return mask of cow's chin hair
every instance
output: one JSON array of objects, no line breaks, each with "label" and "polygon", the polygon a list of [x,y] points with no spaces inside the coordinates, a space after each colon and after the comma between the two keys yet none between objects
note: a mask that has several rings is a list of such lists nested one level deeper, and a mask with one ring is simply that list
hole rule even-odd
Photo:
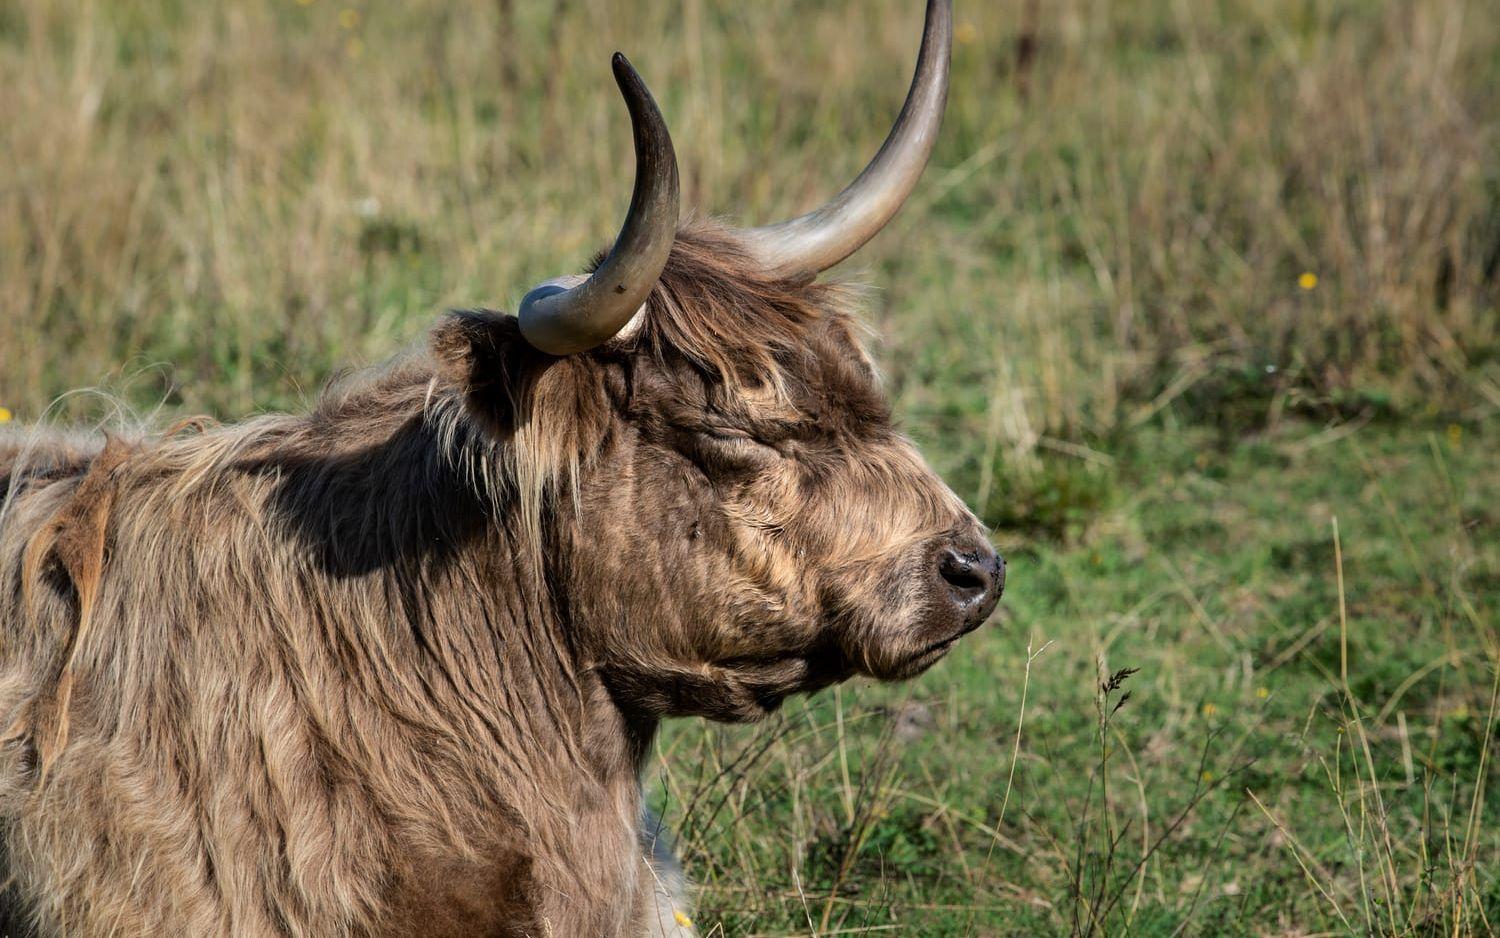
[{"label": "cow's chin hair", "polygon": [[855,672],[838,656],[824,651],[785,657],[742,659],[690,666],[674,665],[652,667],[614,666],[600,670],[613,695],[632,710],[656,717],[701,717],[720,722],[757,722],[777,710],[787,697],[800,693],[811,693],[846,679]]},{"label": "cow's chin hair", "polygon": [[847,679],[855,672],[839,655],[822,652],[779,659],[765,663],[732,663],[723,669],[731,677],[730,684],[739,690],[738,696],[751,706],[741,708],[740,720],[761,718],[776,711],[787,697],[797,694],[811,694]]},{"label": "cow's chin hair", "polygon": [[944,658],[963,635],[956,635],[950,638],[931,644],[892,662],[871,675],[879,680],[892,682],[909,680],[918,677]]},{"label": "cow's chin hair", "polygon": [[885,682],[905,681],[919,676],[941,660],[969,631],[945,611],[922,602],[904,608],[872,610],[850,616],[844,623],[846,652],[852,671]]}]

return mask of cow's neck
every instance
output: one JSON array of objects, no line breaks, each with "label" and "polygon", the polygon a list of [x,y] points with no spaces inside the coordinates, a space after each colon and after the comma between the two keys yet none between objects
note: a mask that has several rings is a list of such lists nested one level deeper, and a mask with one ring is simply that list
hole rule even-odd
[{"label": "cow's neck", "polygon": [[349,649],[369,666],[344,670],[374,684],[359,691],[382,696],[381,706],[412,726],[444,721],[439,735],[449,736],[476,762],[494,761],[493,771],[474,770],[503,787],[523,787],[527,778],[579,777],[598,787],[635,780],[656,731],[656,720],[624,713],[596,675],[594,656],[577,622],[567,569],[573,531],[565,508],[532,517],[535,507],[497,481],[490,491],[475,490],[471,467],[494,465],[477,438],[456,443],[461,450],[439,460],[430,456],[443,446],[431,424],[414,416],[377,444],[331,451],[324,459],[285,473],[278,507],[306,548],[324,583],[307,598],[335,620],[348,620],[351,610],[367,622],[347,622]]},{"label": "cow's neck", "polygon": [[[390,933],[482,934],[537,913],[535,934],[618,934],[639,914],[635,907],[649,889],[637,847],[640,804],[639,766],[654,734],[655,724],[626,718],[595,675],[572,661],[562,623],[523,563],[495,563],[506,555],[503,545],[491,544],[492,550],[465,554],[489,558],[450,582],[487,586],[471,595],[448,596],[439,588],[428,599],[464,612],[442,616],[438,627],[424,637],[419,682],[434,697],[432,712],[444,715],[458,761],[442,787],[465,850],[414,847],[408,861],[396,869]],[[407,737],[416,751],[432,742],[425,733]],[[429,835],[415,831],[415,844]]]},{"label": "cow's neck", "polygon": [[[389,817],[402,832],[388,876],[390,918],[377,932],[476,935],[537,910],[555,934],[617,934],[633,916],[644,878],[637,845],[641,765],[655,732],[655,721],[626,716],[578,651],[534,526],[466,489],[461,475],[411,454],[431,445],[418,426],[374,449],[315,466],[321,485],[298,488],[287,511],[321,575],[304,597],[314,620],[330,622],[328,656],[349,685],[316,706],[346,729],[344,760],[359,765],[381,752],[383,771],[360,782],[372,792],[372,817]],[[333,512],[320,492],[337,487],[345,508]]]}]

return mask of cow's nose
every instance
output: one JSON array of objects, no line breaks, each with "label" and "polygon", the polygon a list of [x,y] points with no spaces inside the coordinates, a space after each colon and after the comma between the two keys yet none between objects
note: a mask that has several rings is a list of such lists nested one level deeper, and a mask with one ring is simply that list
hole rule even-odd
[{"label": "cow's nose", "polygon": [[1005,580],[1005,562],[991,546],[983,542],[966,542],[962,544],[952,544],[938,552],[937,571],[951,601],[962,618],[966,631],[976,628],[984,622],[993,611],[1003,591]]}]

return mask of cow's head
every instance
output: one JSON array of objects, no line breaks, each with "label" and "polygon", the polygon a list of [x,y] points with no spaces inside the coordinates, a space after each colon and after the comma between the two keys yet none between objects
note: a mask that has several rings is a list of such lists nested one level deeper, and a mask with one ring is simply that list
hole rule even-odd
[{"label": "cow's head", "polygon": [[840,288],[816,283],[817,274],[848,256],[890,220],[915,184],[935,140],[946,92],[951,23],[949,0],[931,0],[915,83],[895,128],[871,166],[828,206],[782,225],[747,231],[704,225],[679,228],[676,161],[665,125],[639,75],[618,55],[614,70],[633,118],[638,177],[629,215],[615,246],[590,274],[545,284],[525,297],[518,317],[481,313],[452,314],[435,331],[434,346],[464,421],[492,440],[512,504],[533,534],[577,651],[624,705],[652,714],[701,714],[723,719],[754,719],[792,692],[814,689],[855,673],[896,680],[920,673],[990,615],[1003,587],[1004,568],[977,521],[893,425],[885,396]]}]

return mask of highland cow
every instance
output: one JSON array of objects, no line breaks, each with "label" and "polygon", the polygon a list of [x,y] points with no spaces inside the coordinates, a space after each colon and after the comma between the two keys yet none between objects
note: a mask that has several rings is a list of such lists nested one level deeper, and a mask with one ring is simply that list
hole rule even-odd
[{"label": "highland cow", "polygon": [[633,122],[638,172],[633,200],[617,243],[588,275],[545,284],[525,297],[517,315],[455,311],[437,322],[424,349],[330,387],[309,413],[89,441],[33,429],[0,440],[0,858],[5,884],[0,920],[13,934],[642,936],[678,928],[676,878],[642,819],[642,764],[663,717],[755,721],[796,695],[857,675],[900,680],[920,673],[989,616],[1003,587],[1003,566],[976,520],[897,431],[842,289],[815,279],[875,235],[910,193],[932,148],[946,95],[950,2],[931,0],[914,86],[889,140],[865,172],[827,207],[780,226],[751,230],[679,222],[677,167],[666,125],[637,73],[618,55],[613,66]]}]

